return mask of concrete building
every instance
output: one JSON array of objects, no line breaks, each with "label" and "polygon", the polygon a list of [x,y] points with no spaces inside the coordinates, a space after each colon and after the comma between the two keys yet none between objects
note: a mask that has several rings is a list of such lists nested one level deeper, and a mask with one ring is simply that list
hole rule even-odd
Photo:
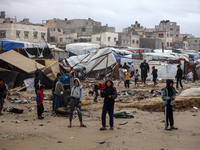
[{"label": "concrete building", "polygon": [[138,35],[133,35],[125,33],[121,32],[123,33],[118,33],[118,46],[126,47],[139,48],[140,44],[140,36]]},{"label": "concrete building", "polygon": [[2,13],[1,11],[0,26],[0,40],[12,40],[28,42],[33,43],[40,43],[43,39],[47,40],[47,28],[40,24],[34,24],[30,23],[28,18],[24,19],[23,21],[17,22],[16,19],[12,18],[5,18],[5,14],[4,12]]},{"label": "concrete building", "polygon": [[200,51],[200,37],[196,37],[192,38],[193,37],[189,38],[191,37],[187,38],[186,40],[188,43],[188,50],[191,50]]},{"label": "concrete building", "polygon": [[156,31],[161,32],[158,34],[163,34],[167,33],[169,34],[168,36],[172,38],[173,42],[178,41],[179,41],[180,37],[180,28],[179,24],[178,26],[176,22],[172,22],[168,20],[165,21],[164,19],[162,22],[161,20],[159,25],[155,25],[155,27]]},{"label": "concrete building", "polygon": [[91,36],[91,42],[97,44],[101,45],[102,46],[117,46],[118,37],[118,33],[106,32],[98,34],[96,34]]},{"label": "concrete building", "polygon": [[162,40],[160,39],[146,38],[140,38],[140,48],[144,48],[157,49],[161,49],[162,47]]}]

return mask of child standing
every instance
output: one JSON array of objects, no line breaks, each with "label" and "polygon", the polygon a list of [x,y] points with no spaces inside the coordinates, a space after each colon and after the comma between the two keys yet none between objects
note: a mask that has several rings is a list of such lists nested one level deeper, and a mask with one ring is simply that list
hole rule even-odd
[{"label": "child standing", "polygon": [[43,96],[44,98],[43,93],[45,89],[44,85],[41,85],[40,88],[41,89],[37,91],[37,95],[36,99],[37,103],[37,109],[38,119],[44,119],[44,117],[42,117],[42,114],[44,110],[43,101]]},{"label": "child standing", "polygon": [[98,102],[97,99],[99,95],[98,90],[100,90],[104,88],[105,88],[105,83],[101,83],[103,84],[95,84],[93,88],[93,92],[95,92],[95,95],[94,102]]},{"label": "child standing", "polygon": [[153,78],[154,86],[157,85],[156,79],[157,81],[157,75],[158,77],[157,72],[159,70],[155,69],[155,66],[152,67],[152,72]]},{"label": "child standing", "polygon": [[70,129],[72,126],[72,121],[73,113],[75,106],[77,109],[78,115],[80,123],[80,127],[87,127],[85,126],[87,125],[83,124],[82,119],[81,106],[83,95],[83,91],[82,86],[78,78],[75,78],[73,83],[72,84],[71,94],[70,107],[70,115],[69,119],[70,123],[68,126]]},{"label": "child standing", "polygon": [[4,101],[4,97],[6,94],[6,88],[4,84],[3,85],[3,81],[4,80],[0,79],[0,115],[3,115],[1,112],[3,108]]},{"label": "child standing", "polygon": [[[176,130],[179,128],[174,127],[173,111],[174,99],[175,101],[176,96],[176,92],[174,87],[173,86],[173,81],[171,80],[167,80],[166,83],[166,88],[162,89],[162,93],[161,97],[163,101],[163,105],[165,109],[165,130],[169,130],[176,129]],[[170,122],[170,127],[168,127],[169,125]],[[169,124],[168,122],[169,119]]]},{"label": "child standing", "polygon": [[110,126],[110,130],[113,130],[114,118],[114,106],[115,100],[117,97],[117,92],[115,87],[112,86],[114,85],[112,81],[113,80],[107,80],[105,83],[106,87],[105,88],[101,90],[101,97],[104,97],[104,103],[102,113],[102,128],[99,129],[102,130],[106,130],[106,114],[108,111],[110,122],[109,120]]},{"label": "child standing", "polygon": [[138,81],[138,79],[140,75],[138,72],[138,69],[136,69],[135,78],[135,88],[137,84],[137,86],[139,86]]},{"label": "child standing", "polygon": [[125,77],[126,81],[125,82],[125,87],[127,88],[128,87],[129,89],[130,78],[130,74],[128,69],[126,73],[125,72]]}]

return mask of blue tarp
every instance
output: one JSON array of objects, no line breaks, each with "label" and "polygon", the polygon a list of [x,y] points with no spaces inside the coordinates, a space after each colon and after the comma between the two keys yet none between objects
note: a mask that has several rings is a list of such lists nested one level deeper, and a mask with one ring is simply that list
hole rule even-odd
[{"label": "blue tarp", "polygon": [[125,57],[122,55],[118,55],[115,53],[113,53],[114,57],[115,57],[116,61],[119,61],[121,57]]},{"label": "blue tarp", "polygon": [[194,53],[188,53],[189,57],[192,57],[194,61],[198,60],[199,57],[198,54]]},{"label": "blue tarp", "polygon": [[[6,50],[4,51],[8,51],[19,47],[24,47],[24,43],[17,42],[11,41],[3,41],[3,48]],[[0,48],[2,48],[2,41],[0,41]]]}]

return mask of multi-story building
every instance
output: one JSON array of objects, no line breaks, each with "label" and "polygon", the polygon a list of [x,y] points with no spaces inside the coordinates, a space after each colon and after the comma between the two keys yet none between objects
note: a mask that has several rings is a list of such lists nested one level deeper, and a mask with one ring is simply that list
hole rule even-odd
[{"label": "multi-story building", "polygon": [[28,18],[25,18],[23,21],[17,22],[16,19],[12,18],[5,18],[5,12],[1,12],[0,25],[0,40],[11,40],[27,42],[34,43],[38,43],[42,41],[40,40],[47,40],[47,28],[40,24],[34,24],[30,23]]},{"label": "multi-story building", "polygon": [[97,44],[101,45],[102,46],[117,46],[118,37],[118,33],[106,32],[98,34],[96,34],[91,36],[91,42]]},{"label": "multi-story building", "polygon": [[162,22],[161,20],[159,25],[155,25],[155,29],[158,33],[159,31],[160,36],[161,34],[165,35],[163,34],[168,34],[167,37],[171,37],[173,42],[178,41],[179,41],[180,37],[180,28],[179,24],[178,26],[176,22],[172,22],[168,20],[165,21],[164,19]]},{"label": "multi-story building", "polygon": [[187,38],[186,40],[188,43],[188,50],[191,50],[200,51],[200,37],[195,37],[191,38],[193,37],[189,38],[191,37]]},{"label": "multi-story building", "polygon": [[125,33],[121,32],[123,33],[118,33],[118,46],[126,47],[139,48],[140,44],[140,36],[138,35],[130,35],[132,34]]}]

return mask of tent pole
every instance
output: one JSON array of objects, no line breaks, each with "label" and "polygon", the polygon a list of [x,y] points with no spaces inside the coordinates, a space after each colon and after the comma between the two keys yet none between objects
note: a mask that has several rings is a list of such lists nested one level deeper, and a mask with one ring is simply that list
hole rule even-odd
[{"label": "tent pole", "polygon": [[85,78],[90,72],[91,74],[91,71],[103,61],[107,56],[107,54],[103,59],[92,68],[85,76],[82,77]]},{"label": "tent pole", "polygon": [[107,56],[106,66],[105,77],[105,82],[106,80],[107,71],[108,61],[108,54]]}]

